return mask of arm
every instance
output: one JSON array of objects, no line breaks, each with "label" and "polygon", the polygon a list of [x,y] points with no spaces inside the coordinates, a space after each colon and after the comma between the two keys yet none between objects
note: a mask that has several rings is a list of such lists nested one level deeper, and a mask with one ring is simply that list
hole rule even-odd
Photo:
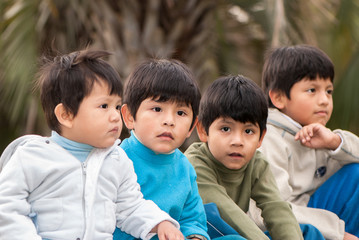
[{"label": "arm", "polygon": [[342,240],[358,240],[359,238],[354,235],[351,234],[346,232],[344,235],[344,239]]},{"label": "arm", "polygon": [[189,194],[185,204],[183,207],[182,214],[179,220],[181,226],[181,230],[186,237],[193,235],[201,235],[208,239],[209,239],[207,232],[207,225],[206,219],[205,212],[202,200],[199,194],[196,179],[196,175],[194,170],[192,166],[190,166],[189,171],[190,171],[189,176],[191,180],[191,184]]},{"label": "arm", "polygon": [[164,221],[160,223],[154,228],[153,228],[151,232],[153,233],[157,233],[158,235],[159,240],[183,240],[184,238],[184,237],[180,231],[170,222],[168,221]]},{"label": "arm", "polygon": [[[267,133],[262,143],[260,150],[266,157],[270,165],[271,170],[274,176],[281,195],[282,199],[291,203],[293,212],[299,223],[305,223],[314,225],[323,234],[325,238],[332,239],[343,239],[344,229],[344,222],[338,218],[336,214],[325,210],[306,207],[311,195],[307,193],[302,188],[303,186],[292,187],[292,180],[290,174],[293,174],[293,168],[298,168],[303,161],[307,165],[314,164],[311,168],[315,169],[315,156],[313,155],[313,161],[309,161],[306,159],[298,159],[298,155],[292,151],[294,149],[299,148],[301,143],[295,141],[293,136],[287,133],[287,138],[273,126],[269,125]],[[298,176],[302,185],[304,180],[309,183],[311,182],[311,178],[304,171],[304,175]],[[302,155],[307,158],[312,155]],[[289,162],[292,164],[290,168]]]},{"label": "arm", "polygon": [[204,203],[208,203],[212,202],[216,203],[219,210],[222,218],[238,232],[242,236],[249,239],[268,239],[267,237],[247,215],[228,195],[226,191],[222,186],[218,184],[217,177],[215,173],[208,165],[204,164],[194,164],[197,174],[197,180],[199,191]]},{"label": "arm", "polygon": [[[253,173],[254,184],[252,188],[252,198],[256,201],[256,205],[262,210],[262,216],[272,239],[303,239],[301,230],[297,221],[290,207],[290,204],[282,200],[274,178],[267,162],[261,159],[257,160],[253,159],[250,161],[256,161],[252,169],[247,169]],[[264,159],[263,155],[259,153],[257,155]]]},{"label": "arm", "polygon": [[342,141],[342,143],[340,147],[340,151],[336,151],[332,153],[331,154],[332,157],[337,160],[341,161],[345,164],[352,163],[359,163],[359,147],[358,149],[359,141],[359,137],[352,133],[347,131],[337,129],[337,130],[332,131],[341,137]]},{"label": "arm", "polygon": [[25,157],[22,155],[20,150],[17,150],[2,170],[0,176],[0,217],[1,221],[0,230],[0,236],[4,239],[37,239],[41,240],[41,238],[37,233],[35,226],[28,216],[31,210],[31,207],[27,200],[30,190],[27,183],[25,173],[24,173],[20,159]]},{"label": "arm", "polygon": [[339,135],[334,133],[332,131],[321,124],[317,123],[313,123],[303,127],[300,131],[297,132],[295,136],[295,140],[299,140],[304,146],[315,149],[323,149],[336,150],[340,145],[342,141]]},{"label": "arm", "polygon": [[[154,235],[153,231],[158,231],[157,234],[161,232],[161,236],[167,236],[167,234],[171,235],[176,232],[176,236],[182,235],[178,229],[180,225],[166,213],[158,208],[158,206],[151,201],[143,199],[139,184],[137,182],[137,177],[134,171],[132,161],[127,156],[123,150],[119,148],[120,154],[120,160],[122,164],[121,169],[121,177],[122,177],[120,185],[118,189],[117,206],[116,216],[117,222],[117,227],[137,238],[148,239]],[[176,231],[172,228],[168,228],[166,221],[170,221],[172,225],[176,227]],[[160,227],[159,223],[162,224]],[[163,220],[165,224],[163,224]]]},{"label": "arm", "polygon": [[340,130],[336,130],[332,131],[324,126],[320,124],[315,123],[306,126],[301,129],[295,136],[295,140],[300,141],[304,146],[315,149],[326,149],[334,151],[330,153],[333,158],[344,161],[344,163],[359,162],[359,148],[357,147],[359,143],[359,137],[347,131]]}]

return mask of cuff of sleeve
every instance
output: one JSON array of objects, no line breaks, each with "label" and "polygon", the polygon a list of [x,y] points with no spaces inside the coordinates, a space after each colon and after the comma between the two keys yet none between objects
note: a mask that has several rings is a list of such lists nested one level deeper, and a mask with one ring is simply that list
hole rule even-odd
[{"label": "cuff of sleeve", "polygon": [[201,235],[196,234],[192,234],[188,236],[187,235],[187,239],[197,238],[201,240],[207,240],[207,238]]},{"label": "cuff of sleeve", "polygon": [[[157,223],[157,225],[164,221],[168,221],[172,223],[177,229],[180,229],[180,226],[178,222],[170,217],[169,217],[169,214],[168,216],[169,218],[167,218],[163,220],[162,221]],[[150,239],[154,236],[158,234],[156,233],[149,232],[143,239],[145,240],[149,240]]]},{"label": "cuff of sleeve", "polygon": [[331,154],[333,154],[333,155],[338,153],[340,150],[343,144],[343,136],[342,138],[341,134],[337,133],[335,134],[338,134],[341,140],[341,142],[339,146],[334,150],[331,150]]}]

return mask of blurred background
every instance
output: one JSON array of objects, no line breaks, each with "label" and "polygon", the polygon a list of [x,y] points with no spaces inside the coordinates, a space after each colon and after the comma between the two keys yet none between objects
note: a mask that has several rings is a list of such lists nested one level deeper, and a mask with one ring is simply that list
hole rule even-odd
[{"label": "blurred background", "polygon": [[[109,50],[114,53],[108,60],[117,70],[124,81],[135,64],[148,57],[165,58],[176,58],[187,64],[195,73],[202,91],[219,76],[229,74],[241,74],[247,76],[260,85],[263,60],[267,49],[284,45],[303,44],[315,45],[327,53],[335,65],[334,113],[327,127],[346,129],[359,135],[359,0],[164,0],[0,0],[0,153],[16,137],[26,134],[34,134],[49,135],[50,133],[43,116],[37,92],[33,90],[33,80],[38,67],[39,58],[44,54],[51,55],[66,53],[85,48]],[[195,134],[187,143],[196,140]]]}]

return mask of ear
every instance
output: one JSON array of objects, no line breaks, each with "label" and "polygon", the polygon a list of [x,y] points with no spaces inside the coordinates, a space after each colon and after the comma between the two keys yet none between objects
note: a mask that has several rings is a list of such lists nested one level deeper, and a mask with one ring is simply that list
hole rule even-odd
[{"label": "ear", "polygon": [[121,111],[123,119],[123,120],[127,128],[131,130],[134,129],[134,118],[130,112],[129,108],[128,108],[127,104],[125,104],[121,107]]},{"label": "ear", "polygon": [[259,140],[257,147],[258,149],[261,145],[267,130],[264,130],[262,134],[260,139]]},{"label": "ear", "polygon": [[199,137],[199,139],[203,142],[207,142],[208,138],[207,132],[206,131],[201,122],[198,122],[197,125],[197,133]]},{"label": "ear", "polygon": [[55,107],[54,112],[57,119],[61,125],[68,128],[72,128],[73,124],[73,120],[74,118],[72,113],[70,113],[67,111],[62,103],[60,103]]},{"label": "ear", "polygon": [[269,96],[271,101],[275,107],[281,110],[285,107],[286,99],[287,101],[287,96],[283,92],[276,90],[270,90],[269,92]]},{"label": "ear", "polygon": [[198,122],[198,118],[197,116],[195,120],[194,120],[192,128],[190,129],[186,137],[187,138],[189,138],[196,126]]}]

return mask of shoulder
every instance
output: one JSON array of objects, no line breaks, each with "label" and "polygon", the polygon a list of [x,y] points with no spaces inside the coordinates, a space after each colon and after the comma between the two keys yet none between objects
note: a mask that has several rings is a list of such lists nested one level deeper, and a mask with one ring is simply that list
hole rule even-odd
[{"label": "shoulder", "polygon": [[260,174],[264,172],[269,170],[270,166],[265,156],[260,150],[256,150],[256,151],[254,155],[249,164],[250,164],[252,171],[258,172]]},{"label": "shoulder", "polygon": [[36,151],[37,150],[42,149],[46,146],[50,144],[50,141],[48,137],[45,137],[37,135],[25,135],[16,139],[8,145],[1,155],[1,159],[8,158],[12,156],[16,151],[23,150],[23,149]]},{"label": "shoulder", "polygon": [[300,130],[300,127],[298,123],[295,123],[295,121],[291,119],[287,116],[279,111],[279,110],[274,108],[270,108],[269,111],[267,123],[267,129],[268,127],[267,133],[278,132],[282,133],[281,134],[281,135],[290,134],[294,136],[296,132]]},{"label": "shoulder", "polygon": [[19,146],[23,146],[24,145],[31,140],[41,138],[41,136],[35,135],[27,135],[20,137],[11,142],[5,149],[2,154],[0,158],[0,172],[2,169],[9,160],[14,153],[15,153]]},{"label": "shoulder", "polygon": [[193,166],[189,160],[187,156],[178,149],[176,149],[175,152],[174,156],[175,160],[174,161],[176,164],[178,169],[183,169],[180,171],[185,171],[189,173],[189,174],[193,176],[196,175],[195,170]]},{"label": "shoulder", "polygon": [[106,166],[112,168],[113,171],[122,172],[126,172],[130,171],[134,168],[132,160],[129,158],[127,154],[121,146],[120,146],[118,142],[107,155],[106,160]]},{"label": "shoulder", "polygon": [[193,143],[185,152],[185,155],[188,157],[189,161],[194,168],[197,174],[206,174],[210,173],[214,175],[217,170],[217,169],[216,165],[208,148],[206,143],[199,142],[195,142],[197,143]]},{"label": "shoulder", "polygon": [[129,140],[130,142],[129,138],[126,138],[122,140],[120,144],[121,149],[123,149],[125,151],[130,148],[131,144],[129,144]]},{"label": "shoulder", "polygon": [[205,143],[199,142],[194,142],[196,143],[192,143],[184,153],[186,157],[187,157],[192,164],[198,162],[205,161],[207,157],[207,155],[205,149]]},{"label": "shoulder", "polygon": [[4,151],[0,158],[0,173],[6,165],[12,160],[13,166],[21,166],[27,171],[31,169],[42,168],[47,164],[54,162],[59,159],[62,159],[66,151],[61,147],[50,139],[49,137],[45,137],[37,135],[26,135],[17,139],[10,143]]}]

